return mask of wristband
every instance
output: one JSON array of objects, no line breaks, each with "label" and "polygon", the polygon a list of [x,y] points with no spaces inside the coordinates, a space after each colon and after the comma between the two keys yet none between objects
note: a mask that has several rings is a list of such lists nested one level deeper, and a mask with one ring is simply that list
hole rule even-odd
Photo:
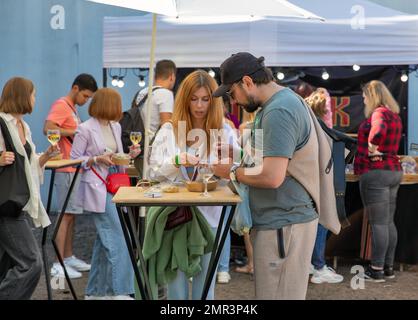
[{"label": "wristband", "polygon": [[243,159],[244,154],[244,150],[242,149],[240,149],[240,159]]},{"label": "wristband", "polygon": [[93,158],[93,163],[96,164],[97,162],[97,158],[95,155]]},{"label": "wristband", "polygon": [[179,157],[178,153],[176,156],[175,154],[175,163],[178,167],[180,164]]}]

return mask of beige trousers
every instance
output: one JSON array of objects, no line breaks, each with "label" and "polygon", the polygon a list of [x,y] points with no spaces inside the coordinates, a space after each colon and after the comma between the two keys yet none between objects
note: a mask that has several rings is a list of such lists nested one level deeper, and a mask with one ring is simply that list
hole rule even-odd
[{"label": "beige trousers", "polygon": [[253,246],[254,256],[255,287],[256,299],[265,300],[305,300],[309,277],[309,270],[311,262],[311,258],[316,238],[318,218],[310,222],[283,227],[283,236],[285,252],[285,256],[283,259],[279,257],[277,230],[259,230],[253,229],[251,234]]}]

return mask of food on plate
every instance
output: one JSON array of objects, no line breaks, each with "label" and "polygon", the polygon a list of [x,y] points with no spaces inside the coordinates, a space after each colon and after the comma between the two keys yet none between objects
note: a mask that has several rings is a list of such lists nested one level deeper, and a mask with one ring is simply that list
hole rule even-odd
[{"label": "food on plate", "polygon": [[112,161],[117,165],[129,165],[131,157],[127,154],[121,153],[117,153],[112,155]]}]

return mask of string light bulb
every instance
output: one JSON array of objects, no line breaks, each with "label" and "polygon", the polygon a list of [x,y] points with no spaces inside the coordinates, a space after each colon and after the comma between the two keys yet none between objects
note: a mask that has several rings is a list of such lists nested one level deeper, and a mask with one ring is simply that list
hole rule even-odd
[{"label": "string light bulb", "polygon": [[328,80],[330,77],[329,73],[325,70],[327,69],[323,69],[322,75],[322,79],[324,80]]}]

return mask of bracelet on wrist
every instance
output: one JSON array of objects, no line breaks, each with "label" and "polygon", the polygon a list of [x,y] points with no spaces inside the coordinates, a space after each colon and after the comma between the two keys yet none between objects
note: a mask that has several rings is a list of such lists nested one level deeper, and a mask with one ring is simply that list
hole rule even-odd
[{"label": "bracelet on wrist", "polygon": [[180,164],[179,157],[178,153],[176,156],[175,154],[175,163],[178,167]]}]

